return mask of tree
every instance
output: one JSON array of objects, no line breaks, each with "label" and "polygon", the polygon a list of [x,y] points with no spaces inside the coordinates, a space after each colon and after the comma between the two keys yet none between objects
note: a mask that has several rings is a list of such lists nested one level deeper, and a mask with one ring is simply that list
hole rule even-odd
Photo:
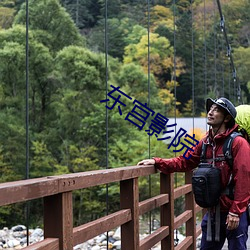
[{"label": "tree", "polygon": [[[52,127],[48,127],[49,134],[44,137],[49,140],[50,150],[57,148],[62,152],[58,152],[59,160],[62,156],[61,154],[63,151],[63,158],[67,160],[70,145],[74,145],[78,148],[82,148],[88,146],[98,146],[100,140],[104,146],[103,138],[98,132],[88,133],[87,130],[95,127],[90,122],[90,120],[100,122],[106,121],[104,115],[99,116],[99,112],[105,114],[105,111],[95,106],[99,103],[100,107],[100,100],[105,99],[105,88],[102,87],[103,83],[102,76],[105,75],[105,69],[104,58],[102,55],[93,53],[86,49],[75,46],[69,46],[60,51],[55,59],[55,66],[53,74],[53,78],[56,80],[57,91],[52,97],[54,101],[51,105],[51,108],[55,111],[52,124],[51,122]],[[97,130],[105,130],[101,127],[97,127]],[[54,133],[54,139],[51,138],[51,133]],[[92,136],[98,140],[98,141],[93,140]],[[54,129],[55,125],[58,129]]]},{"label": "tree", "polygon": [[97,23],[100,18],[100,10],[101,6],[98,0],[87,0],[83,1],[77,0],[60,0],[61,4],[67,9],[75,23],[78,28],[81,29],[85,32],[90,28],[91,28],[97,24]]},{"label": "tree", "polygon": [[[41,131],[44,125],[47,122],[45,114],[49,106],[51,93],[55,90],[51,81],[50,76],[52,69],[52,58],[49,49],[35,39],[34,32],[30,31],[29,46],[29,84],[31,89],[30,93],[31,103],[31,124],[36,131]],[[25,96],[25,52],[25,29],[23,26],[15,25],[12,29],[0,32],[0,40],[4,46],[0,53],[1,61],[2,65],[1,69],[2,75],[2,81],[4,85],[4,91],[7,96],[17,96],[21,97]],[[24,103],[19,101],[13,104],[15,107],[22,106],[18,109],[24,111]]]},{"label": "tree", "polygon": [[[30,22],[29,26],[30,30],[36,31],[36,39],[54,52],[60,50],[66,46],[73,45],[84,45],[84,41],[73,21],[70,16],[63,7],[59,4],[58,0],[42,0],[38,2],[34,0],[30,0],[29,3],[29,18]],[[14,25],[19,24],[26,25],[26,14],[25,3],[24,3],[15,18]]]},{"label": "tree", "polygon": [[148,79],[148,75],[144,72],[141,66],[133,63],[128,64],[122,65],[121,70],[120,68],[119,74],[116,80],[119,84],[126,92],[128,95],[136,99],[142,103],[150,103],[150,107],[155,111],[160,112],[164,110],[163,107],[163,103],[159,97],[158,89],[156,85],[156,81],[153,75],[149,75],[150,79]]},{"label": "tree", "polygon": [[1,7],[1,4],[0,7],[0,30],[1,28],[6,29],[10,27],[11,27],[14,17],[14,12],[16,11],[12,8],[5,7]]},{"label": "tree", "polygon": [[[148,52],[148,36],[142,36],[140,42],[136,44],[132,44],[128,45],[125,49],[124,63],[134,62],[141,65],[144,69],[146,73],[149,66],[151,71],[156,77],[158,82],[159,87],[163,87],[167,80],[171,80],[173,72],[174,65],[173,58],[173,48],[165,37],[160,37],[158,34],[152,33],[149,36],[150,48]],[[177,77],[182,71],[183,64],[180,59],[176,71]],[[148,63],[148,53],[150,53],[149,57],[150,61]]]},{"label": "tree", "polygon": [[250,52],[250,48],[238,47],[240,48],[235,49],[235,54],[234,52],[235,58],[235,65],[236,63],[237,72],[240,77],[238,80],[239,81],[240,81],[242,89],[244,90],[244,94],[246,95],[247,100],[242,100],[245,101],[248,103],[250,100],[249,96],[250,90],[249,85],[250,87],[250,74],[249,69],[250,65],[249,60]]},{"label": "tree", "polygon": [[[106,20],[107,24],[107,30],[105,31],[104,18],[99,22],[97,26],[90,31],[87,36],[88,47],[94,51],[104,52],[103,53],[107,51],[108,55],[113,56],[111,57],[117,58],[121,61],[124,54],[124,48],[130,43],[128,38],[132,31],[134,23],[133,19],[125,18],[120,19],[116,18],[110,18]],[[103,38],[107,32],[107,38],[106,43]]]},{"label": "tree", "polygon": [[160,27],[164,27],[168,29],[173,30],[174,28],[174,22],[173,13],[170,8],[168,8],[162,5],[156,5],[151,8],[150,17],[150,27],[151,31],[156,32],[156,29]]}]

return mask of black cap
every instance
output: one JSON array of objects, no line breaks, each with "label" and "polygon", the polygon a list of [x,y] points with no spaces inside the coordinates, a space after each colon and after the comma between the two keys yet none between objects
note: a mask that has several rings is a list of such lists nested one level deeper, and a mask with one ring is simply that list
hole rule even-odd
[{"label": "black cap", "polygon": [[219,106],[225,110],[231,115],[234,120],[235,120],[237,112],[234,105],[227,99],[223,97],[221,97],[221,98],[213,100],[214,99],[208,98],[206,101],[206,105],[207,113],[208,113],[212,105],[215,104]]}]

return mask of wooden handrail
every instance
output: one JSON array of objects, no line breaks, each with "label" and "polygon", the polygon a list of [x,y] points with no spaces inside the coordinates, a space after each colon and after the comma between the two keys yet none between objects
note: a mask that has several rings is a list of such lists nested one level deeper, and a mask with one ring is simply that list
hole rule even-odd
[{"label": "wooden handrail", "polygon": [[[195,203],[193,197],[190,177],[190,173],[185,174],[186,184],[178,188],[174,189],[174,183],[173,174],[167,175],[160,173],[160,194],[143,201],[139,202],[139,185],[138,178],[142,176],[148,176],[158,173],[153,166],[131,166],[119,168],[100,170],[70,174],[31,179],[5,183],[0,184],[0,206],[22,202],[40,198],[44,198],[44,240],[22,249],[53,250],[72,250],[74,246],[117,227],[121,226],[121,239],[122,249],[137,250],[145,250],[150,248],[161,241],[161,250],[174,249],[174,230],[180,227],[181,225],[186,224],[186,238],[175,249],[196,249],[196,238],[201,231],[200,227],[196,227],[196,215],[201,209]],[[98,219],[73,228],[73,212],[72,191],[111,183],[113,182],[120,182],[120,210]],[[161,217],[161,225],[157,230],[142,240],[139,239],[139,216],[151,211],[159,206]],[[186,211],[174,219],[174,200],[181,196],[185,196],[185,203]]]}]

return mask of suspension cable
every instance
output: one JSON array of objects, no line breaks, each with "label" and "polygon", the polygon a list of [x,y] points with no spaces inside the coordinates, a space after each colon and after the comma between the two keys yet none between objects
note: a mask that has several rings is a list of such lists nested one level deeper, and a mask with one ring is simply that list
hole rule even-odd
[{"label": "suspension cable", "polygon": [[[173,60],[173,72],[174,90],[174,98],[175,96],[174,106],[175,122],[176,124],[177,110],[177,92],[176,75],[176,2],[177,1],[173,0],[173,23],[174,27],[173,34],[173,45],[174,49]],[[178,232],[176,228],[175,235],[176,233],[175,238],[176,236],[175,241],[176,243],[174,244],[178,245],[179,241],[178,236]],[[175,173],[175,187],[177,187],[177,173]],[[175,127],[175,136],[177,132],[176,129],[176,125]],[[175,158],[176,156],[176,151],[175,153]]]},{"label": "suspension cable", "polygon": [[[225,19],[223,15],[221,6],[220,1],[221,0],[217,0],[217,4],[220,16],[220,27],[222,32],[223,32],[227,47],[227,57],[228,57],[230,61],[230,65],[232,70],[232,74],[234,83],[234,87],[236,86],[237,82],[239,82],[238,83],[236,93],[239,105],[242,101],[241,94],[241,89],[240,82],[238,81],[237,80],[237,74],[236,69],[234,63],[231,47],[231,46],[228,39],[226,27],[225,23]],[[235,87],[234,90],[235,92]]]},{"label": "suspension cable", "polygon": [[[148,42],[148,78],[148,97],[147,104],[148,102],[148,107],[150,107],[150,0],[147,0],[147,13],[148,11],[147,18],[147,28],[148,38],[147,36]],[[151,158],[151,143],[150,136],[148,136],[148,158]],[[152,223],[152,213],[150,210],[149,215],[149,233],[151,233]],[[149,194],[149,196],[150,198],[152,194],[151,189],[151,175],[148,176]]]},{"label": "suspension cable", "polygon": [[[214,28],[213,33],[214,31],[214,90],[217,98],[217,60],[216,62],[217,58],[217,37],[216,26],[214,23]],[[215,10],[215,0],[213,1],[214,13],[214,22],[215,23],[216,19]]]},{"label": "suspension cable", "polygon": [[192,78],[191,76],[192,82],[192,107],[193,123],[193,135],[194,133],[194,125],[195,127],[194,122],[195,111],[194,100],[195,96],[194,87],[194,29],[193,24],[194,26],[193,21],[194,21],[193,0],[191,0],[191,25],[192,29],[191,27],[192,33],[191,31],[192,41]]},{"label": "suspension cable", "polygon": [[[108,22],[107,24],[108,16],[108,0],[105,0],[105,39],[105,75],[106,93],[106,99],[108,99],[108,77],[109,79],[108,70]],[[106,169],[110,168],[109,167],[108,156],[108,148],[109,144],[108,139],[109,135],[108,131],[109,123],[108,114],[108,110],[106,107],[106,115],[105,113],[106,119]],[[109,187],[107,183],[106,185],[106,215],[108,215],[109,209]],[[108,231],[107,233],[107,244],[106,246],[108,250]]]},{"label": "suspension cable", "polygon": [[204,0],[204,88],[205,92],[204,90],[205,97],[207,97],[207,52],[206,35],[206,0]]},{"label": "suspension cable", "polygon": [[[26,126],[26,172],[25,179],[29,179],[29,0],[26,0],[26,44],[25,48],[26,64],[26,122],[25,120]],[[29,245],[29,217],[30,203],[28,202],[26,202],[25,210],[26,218],[26,226],[27,234],[26,232],[27,245]]]}]

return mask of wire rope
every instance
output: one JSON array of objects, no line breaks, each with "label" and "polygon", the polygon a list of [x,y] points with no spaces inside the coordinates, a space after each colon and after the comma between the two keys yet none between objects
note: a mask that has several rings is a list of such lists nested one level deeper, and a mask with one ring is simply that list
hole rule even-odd
[{"label": "wire rope", "polygon": [[203,29],[204,35],[204,93],[206,98],[207,96],[207,49],[206,32],[206,0],[204,0],[204,21],[203,19],[204,23],[204,31]]},{"label": "wire rope", "polygon": [[215,5],[216,5],[215,0],[213,1],[214,9],[214,31],[213,29],[214,35],[214,92],[217,98],[218,91],[217,90],[217,37],[216,26],[216,22]]},{"label": "wire rope", "polygon": [[[176,2],[177,1],[173,0],[172,4],[173,4],[173,40],[174,53],[173,54],[173,79],[172,79],[174,82],[174,98],[175,96],[174,107],[175,123],[176,125],[177,116],[177,92],[176,75]],[[175,233],[175,240],[176,244],[174,245],[178,245],[179,240],[178,237],[178,232],[176,228]],[[177,187],[177,173],[175,173],[175,187]],[[175,127],[175,137],[176,135],[176,126]],[[175,153],[175,158],[176,156],[176,151]]]},{"label": "wire rope", "polygon": [[195,124],[194,126],[195,109],[194,102],[195,98],[195,94],[194,90],[195,92],[194,85],[195,84],[194,77],[194,28],[193,23],[194,19],[193,2],[193,0],[191,0],[191,25],[192,29],[191,27],[192,33],[191,35],[192,39],[192,74],[191,72],[192,76],[191,75],[192,83],[192,108],[193,124],[193,135],[194,133],[194,128]]},{"label": "wire rope", "polygon": [[[204,0],[203,10],[204,14],[203,27],[204,27],[203,31],[204,35],[204,90],[205,100],[208,96],[207,95],[207,64],[207,33],[207,23],[206,6],[206,0]],[[207,131],[206,118],[207,117],[204,117],[205,121],[205,131]]]},{"label": "wire rope", "polygon": [[230,45],[228,37],[227,32],[224,15],[223,16],[220,0],[215,0],[217,1],[218,11],[219,9],[220,21],[221,31],[223,32],[227,47],[227,55],[230,61],[230,68],[232,71],[233,84],[234,88],[233,90],[235,95],[233,96],[237,95],[237,99],[239,104],[243,103],[242,102],[241,89],[240,82],[241,81],[237,80],[237,73],[234,62],[232,52],[231,45]]},{"label": "wire rope", "polygon": [[[108,21],[107,23],[108,17],[108,0],[105,0],[105,24],[104,22],[105,28],[105,39],[104,37],[105,43],[105,75],[106,93],[106,99],[108,99],[108,81],[109,77],[108,72]],[[106,129],[106,169],[108,169],[109,165],[108,158],[108,154],[109,140],[108,142],[109,137],[108,128],[109,128],[108,109],[106,109],[105,119]],[[107,183],[106,185],[106,215],[108,215],[109,211],[109,187]],[[107,233],[107,250],[108,248],[108,231]]]},{"label": "wire rope", "polygon": [[[147,57],[148,65],[148,97],[147,104],[148,102],[148,107],[150,107],[150,72],[151,68],[150,67],[150,10],[150,0],[147,0],[147,13],[148,11],[147,18],[147,31],[148,49],[147,53],[148,59]],[[152,157],[151,156],[151,143],[150,136],[148,136],[148,158]],[[150,198],[152,194],[151,185],[151,175],[148,176],[148,182],[149,196]],[[149,233],[151,233],[152,227],[152,213],[150,210],[149,215]]]},{"label": "wire rope", "polygon": [[[26,112],[25,110],[26,116],[25,122],[26,126],[26,168],[25,179],[29,179],[29,0],[26,0],[26,39],[25,52],[26,60],[25,64],[26,64],[25,68],[26,74],[25,79],[26,77],[26,98],[25,102]],[[29,217],[30,203],[26,202],[25,210],[26,218],[26,226],[27,234],[26,232],[27,245],[29,245]]]}]

